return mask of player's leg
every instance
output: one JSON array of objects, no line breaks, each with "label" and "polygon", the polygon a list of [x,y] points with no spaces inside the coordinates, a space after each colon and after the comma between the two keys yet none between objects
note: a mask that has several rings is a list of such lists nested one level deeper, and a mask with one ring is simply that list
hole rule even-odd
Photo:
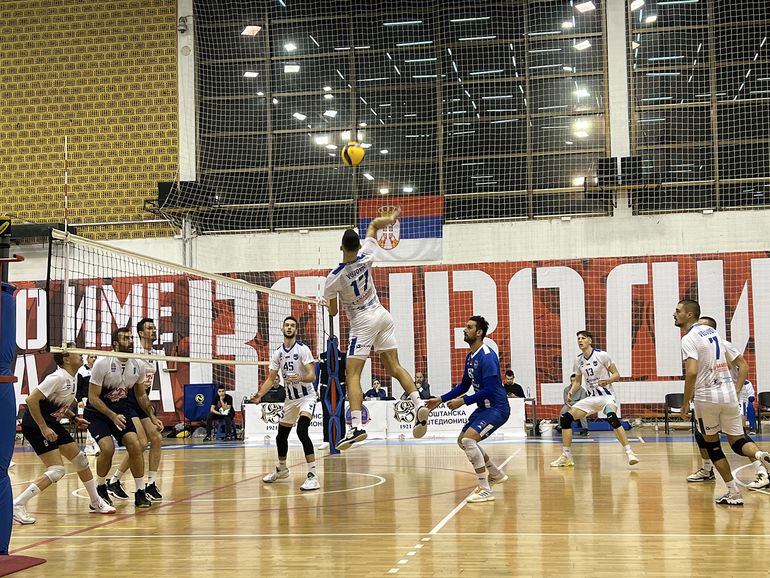
[{"label": "player's leg", "polygon": [[589,410],[594,409],[590,407],[580,407],[581,404],[587,406],[590,399],[589,397],[579,401],[568,411],[561,416],[560,420],[562,440],[562,453],[559,458],[549,464],[553,467],[565,467],[574,466],[574,462],[571,451],[572,439],[572,424],[574,420],[579,420],[589,414]]},{"label": "player's leg", "polygon": [[[492,463],[478,444],[490,435],[507,420],[509,416],[505,415],[493,408],[489,409],[476,410],[472,413],[458,438],[458,443],[465,453],[469,461],[473,467],[478,479],[478,486],[466,500],[473,503],[491,501],[495,498],[490,485],[494,479],[486,463]],[[495,465],[494,469],[498,475],[497,483],[504,480],[498,479],[502,473]]]},{"label": "player's leg", "polygon": [[26,510],[26,506],[29,500],[60,480],[65,474],[65,470],[58,447],[54,441],[53,449],[47,452],[38,455],[46,468],[45,472],[31,483],[23,492],[13,500],[13,519],[23,525],[36,523],[36,519],[28,514]]},{"label": "player's leg", "polygon": [[103,500],[98,494],[96,481],[90,468],[87,456],[82,452],[77,444],[72,442],[60,446],[60,452],[63,457],[70,461],[77,473],[79,478],[86,489],[90,499],[89,510],[91,513],[104,514],[110,514],[115,513],[116,509]]},{"label": "player's leg", "polygon": [[297,434],[302,444],[308,469],[307,477],[300,487],[301,491],[308,491],[317,490],[321,488],[320,482],[317,474],[315,458],[313,445],[309,435],[309,428],[313,413],[315,403],[315,399],[311,397],[302,401],[300,414],[297,423]]},{"label": "player's leg", "polygon": [[739,409],[737,404],[733,406],[735,411],[732,417],[737,419],[737,429],[733,429],[734,425],[722,417],[723,404],[715,404],[696,401],[694,405],[695,409],[696,420],[703,436],[708,454],[715,468],[727,486],[727,493],[717,498],[716,503],[726,505],[743,505],[743,501],[736,482],[733,477],[731,470],[721,446],[720,437],[720,432],[724,431],[729,435],[742,434],[742,428]]},{"label": "player's leg", "polygon": [[715,477],[713,469],[713,463],[708,454],[706,447],[706,443],[700,430],[696,427],[694,434],[695,439],[698,446],[700,455],[702,459],[702,465],[700,469],[687,477],[687,481],[692,483],[710,481],[714,481]]},{"label": "player's leg", "polygon": [[607,417],[605,418],[612,428],[615,435],[626,453],[629,465],[633,465],[638,464],[639,460],[632,450],[630,445],[624,428],[621,421],[617,415],[617,407],[615,403],[609,401],[604,409]]},{"label": "player's leg", "polygon": [[88,429],[98,447],[99,453],[96,462],[97,493],[107,504],[112,505],[112,501],[109,495],[107,484],[107,477],[112,464],[115,448],[112,433],[112,427],[107,418],[96,412],[91,413],[84,413],[84,418],[90,422]]},{"label": "player's leg", "polygon": [[401,365],[398,356],[398,350],[394,348],[383,350],[377,349],[378,353],[387,373],[391,376],[398,380],[414,405],[415,409],[415,420],[413,430],[413,437],[422,439],[427,431],[427,424],[430,412],[418,392],[412,377]]},{"label": "player's leg", "polygon": [[160,431],[155,427],[149,417],[145,417],[141,419],[141,428],[137,428],[137,432],[143,431],[149,444],[147,481],[145,491],[149,498],[154,501],[158,501],[162,500],[162,496],[157,486],[157,475],[159,468],[161,457],[162,436]]},{"label": "player's leg", "polygon": [[[121,481],[122,476],[130,469],[131,457],[128,453],[126,453],[110,479],[107,483],[107,488],[110,495],[111,496],[121,500],[128,500],[129,496],[122,486]],[[139,437],[139,442],[143,448],[146,447],[147,441],[140,419],[136,416],[132,416],[132,421]]]},{"label": "player's leg", "polygon": [[299,407],[298,400],[288,400],[287,398],[283,408],[283,415],[278,425],[278,432],[276,438],[276,443],[278,462],[273,472],[263,477],[263,482],[268,483],[273,483],[281,479],[289,478],[289,470],[286,464],[288,452],[288,442],[289,434],[297,420],[299,415]]},{"label": "player's leg", "polygon": [[745,434],[739,435],[735,435],[727,434],[728,442],[735,453],[739,455],[747,457],[752,462],[755,473],[755,479],[746,486],[752,489],[763,489],[770,486],[770,481],[766,467],[770,466],[770,453],[762,451],[749,436]]},{"label": "player's leg", "polygon": [[[363,394],[360,383],[360,378],[365,362],[368,357],[371,346],[363,347],[356,343],[358,338],[352,336],[346,364],[346,386],[351,415],[351,427],[347,429],[344,437],[337,443],[336,448],[341,451],[349,448],[355,443],[365,440],[367,436],[362,424],[362,416]],[[350,352],[355,351],[354,357]]]},{"label": "player's leg", "polygon": [[144,456],[143,454],[146,444],[141,444],[138,434],[133,424],[133,420],[129,420],[126,424],[126,428],[121,432],[119,432],[120,437],[115,438],[125,447],[130,459],[130,468],[135,484],[136,489],[135,496],[135,507],[140,508],[147,508],[151,506],[150,500],[146,497],[144,475],[145,471]]}]

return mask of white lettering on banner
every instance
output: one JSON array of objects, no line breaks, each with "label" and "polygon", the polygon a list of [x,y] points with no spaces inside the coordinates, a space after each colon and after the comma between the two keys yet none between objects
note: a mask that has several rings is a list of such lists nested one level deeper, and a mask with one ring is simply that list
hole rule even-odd
[{"label": "white lettering on banner", "polygon": [[770,371],[770,298],[770,259],[751,259],[751,266],[752,275],[751,279],[753,310],[754,343],[757,381],[758,391],[769,391],[770,387],[767,376]]},{"label": "white lettering on banner", "polygon": [[[391,273],[389,277],[389,309],[394,320],[394,327],[400,363],[412,377],[415,373],[415,335],[414,330],[415,326],[413,288],[413,275],[409,273]],[[394,378],[391,382],[392,391],[391,395],[397,399],[405,392],[399,381]]]},{"label": "white lettering on banner", "polygon": [[727,339],[725,319],[725,300],[723,260],[697,261],[697,269],[698,291],[697,298],[703,315],[712,317],[717,323],[717,332],[723,339]]},{"label": "white lettering on banner", "polygon": [[510,365],[514,370],[520,383],[529,384],[536,384],[535,336],[532,273],[532,268],[525,268],[515,273],[510,280],[508,286],[509,329],[510,337]]},{"label": "white lettering on banner", "polygon": [[[23,350],[38,350],[44,348],[47,343],[47,333],[46,329],[47,313],[47,307],[46,294],[45,290],[37,288],[31,288],[29,289],[22,289],[18,291],[15,297],[16,313],[16,324],[17,328],[16,337],[16,343],[19,348]],[[35,335],[29,335],[27,331],[28,308],[27,301],[34,301],[34,316],[36,320]]]},{"label": "white lettering on banner", "polygon": [[744,352],[750,336],[749,335],[748,284],[744,283],[738,302],[735,308],[733,317],[730,324],[731,342],[739,351]]},{"label": "white lettering on banner", "polygon": [[[484,343],[490,347],[499,355],[499,349],[496,342],[489,337],[497,327],[498,321],[498,313],[496,283],[492,277],[485,272],[477,270],[455,270],[452,276],[453,292],[472,292],[472,307],[473,315],[481,315],[486,319],[489,325]],[[461,328],[454,328],[454,340],[456,349],[466,349],[470,347],[465,343],[463,331],[465,324]]]},{"label": "white lettering on banner", "polygon": [[[212,339],[213,331],[211,314],[212,308],[212,282],[208,280],[189,280],[188,339],[190,352],[189,357],[203,359],[212,358]],[[208,363],[190,363],[189,374],[190,383],[211,383],[213,379],[213,372],[212,365]]]},{"label": "white lettering on banner", "polygon": [[[120,301],[114,290],[113,285],[104,285],[101,289],[102,296],[101,303],[101,346],[111,348],[112,344],[112,340],[111,336],[113,328],[113,323],[117,327],[126,327],[131,320],[132,312],[132,303],[135,299],[133,292],[136,286],[132,286],[132,289],[126,297],[125,302],[121,305]],[[141,304],[141,294],[138,298]]]},{"label": "white lettering on banner", "polygon": [[451,376],[450,349],[449,296],[448,271],[425,272],[425,306],[426,321],[425,325],[427,354],[428,354],[427,365],[428,379],[433,387],[432,394],[439,395],[450,390],[452,386]]},{"label": "white lettering on banner", "polygon": [[17,406],[25,404],[26,396],[22,394],[22,385],[26,374],[27,391],[30,391],[39,385],[39,377],[36,364],[36,356],[33,354],[26,355],[17,357],[14,370],[14,374],[17,380],[14,384],[15,394]]},{"label": "white lettering on banner", "polygon": [[674,325],[673,314],[677,304],[681,300],[679,289],[679,270],[677,262],[652,263],[654,322],[657,376],[682,376],[681,341],[680,330]]},{"label": "white lettering on banner", "polygon": [[[66,342],[76,341],[84,325],[85,333],[83,343],[86,348],[95,348],[97,344],[97,338],[96,325],[97,321],[96,310],[97,286],[90,285],[85,287],[84,296],[75,308],[75,287],[70,285],[67,289],[66,324]],[[59,344],[62,340],[60,335],[51,335],[52,344]]]},{"label": "white lettering on banner", "polygon": [[613,360],[621,376],[632,376],[633,324],[633,301],[632,294],[634,285],[643,285],[648,283],[647,263],[630,263],[617,266],[607,275],[606,286],[606,350]]}]

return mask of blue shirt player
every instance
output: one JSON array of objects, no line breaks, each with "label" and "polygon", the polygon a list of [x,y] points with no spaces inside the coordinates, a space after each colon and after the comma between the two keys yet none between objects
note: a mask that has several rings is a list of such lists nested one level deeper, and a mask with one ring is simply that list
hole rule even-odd
[{"label": "blue shirt player", "polygon": [[[464,330],[464,340],[470,345],[470,352],[467,356],[462,382],[440,397],[433,397],[426,403],[430,410],[445,402],[450,410],[454,410],[462,406],[476,404],[477,407],[469,417],[458,438],[458,444],[464,450],[478,477],[478,485],[466,500],[470,502],[485,502],[495,500],[490,486],[503,482],[509,478],[491,460],[484,450],[479,446],[479,442],[488,437],[510,418],[510,408],[504,387],[501,380],[498,355],[483,342],[488,329],[488,323],[482,316],[473,316],[468,321]],[[465,395],[472,386],[473,393]]]}]

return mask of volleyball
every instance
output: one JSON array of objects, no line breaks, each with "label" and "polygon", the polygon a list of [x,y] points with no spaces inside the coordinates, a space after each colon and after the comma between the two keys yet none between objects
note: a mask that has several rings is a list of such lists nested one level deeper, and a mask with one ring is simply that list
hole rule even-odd
[{"label": "volleyball", "polygon": [[358,166],[364,159],[366,152],[357,142],[353,141],[344,146],[341,152],[341,157],[345,165],[350,166]]}]

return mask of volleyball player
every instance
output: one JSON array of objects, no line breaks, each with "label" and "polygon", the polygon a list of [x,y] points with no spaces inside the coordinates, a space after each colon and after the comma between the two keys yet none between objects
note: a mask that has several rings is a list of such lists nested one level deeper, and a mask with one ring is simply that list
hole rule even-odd
[{"label": "volleyball player", "polygon": [[[145,488],[146,496],[153,501],[162,501],[162,496],[157,486],[157,474],[160,464],[162,440],[161,432],[163,427],[159,421],[153,422],[148,414],[139,406],[133,389],[129,389],[127,401],[130,407],[131,415],[142,448],[146,448],[148,440],[150,445],[148,460],[148,475]],[[144,318],[137,323],[136,327],[140,342],[139,353],[151,355],[163,354],[162,350],[153,350],[153,345],[157,339],[157,331],[153,318]],[[110,496],[126,501],[129,497],[123,488],[120,480],[122,476],[130,468],[130,456],[126,454],[107,485]],[[157,362],[141,359],[136,359],[136,363],[143,366],[145,371],[145,392],[149,395],[157,369]],[[150,404],[153,416],[155,408]]]},{"label": "volleyball player", "polygon": [[317,472],[313,445],[309,436],[309,428],[317,398],[315,387],[315,360],[309,348],[297,339],[297,320],[291,316],[284,318],[282,329],[284,339],[283,344],[276,349],[271,358],[268,377],[252,399],[253,403],[259,403],[263,395],[272,389],[280,371],[286,392],[286,398],[283,408],[283,415],[279,423],[276,439],[278,463],[274,471],[263,478],[264,483],[273,483],[289,476],[289,470],[286,464],[288,449],[288,437],[294,424],[297,423],[297,434],[302,444],[308,469],[307,477],[299,488],[304,491],[317,490],[321,487]]},{"label": "volleyball player", "polygon": [[743,500],[721,447],[720,431],[725,434],[734,452],[743,456],[752,456],[766,464],[770,464],[770,454],[761,451],[744,432],[734,379],[730,370],[723,340],[712,327],[697,323],[700,316],[700,307],[696,301],[685,299],[677,304],[674,314],[675,325],[684,331],[681,343],[682,358],[685,364],[685,380],[684,397],[681,410],[682,419],[689,420],[689,402],[694,399],[696,421],[705,442],[708,455],[727,486],[727,493],[717,498],[716,504],[743,506]]},{"label": "volleyball player", "polygon": [[593,413],[604,411],[606,416],[605,420],[610,424],[618,440],[625,450],[629,465],[635,465],[640,461],[632,450],[617,412],[617,405],[612,384],[620,379],[619,373],[613,361],[606,352],[594,347],[592,334],[585,330],[577,331],[577,343],[582,353],[576,358],[574,366],[575,380],[567,395],[567,404],[571,403],[573,394],[582,386],[586,391],[587,396],[573,404],[570,410],[563,414],[560,419],[563,448],[562,456],[549,464],[553,467],[562,467],[575,466],[571,451],[572,437],[572,422]]},{"label": "volleyball player", "polygon": [[30,391],[25,401],[27,408],[21,423],[23,435],[46,467],[45,472],[26,488],[13,502],[13,519],[22,524],[33,524],[37,520],[27,513],[26,506],[29,500],[60,480],[65,474],[62,456],[68,459],[75,468],[88,493],[90,499],[89,512],[99,514],[112,514],[116,509],[100,498],[87,458],[60,422],[62,418],[69,418],[77,427],[89,424],[70,410],[76,394],[76,375],[82,364],[82,355],[74,353],[57,353],[53,356],[58,368]]},{"label": "volleyball player", "polygon": [[365,440],[367,435],[362,426],[362,409],[363,395],[360,380],[362,370],[373,349],[378,352],[387,373],[398,380],[415,406],[415,423],[413,429],[413,437],[420,438],[426,434],[429,411],[422,400],[411,376],[401,365],[399,361],[392,315],[381,305],[371,274],[371,270],[378,247],[376,240],[377,231],[395,223],[400,213],[398,208],[392,215],[379,217],[370,222],[363,242],[355,230],[349,229],[344,232],[341,246],[343,260],[326,278],[324,296],[330,315],[335,316],[338,312],[338,306],[344,310],[350,323],[346,371],[346,382],[351,413],[351,428],[347,430],[345,437],[337,444],[337,449],[345,450],[355,443]]},{"label": "volleyball player", "polygon": [[[510,408],[505,390],[501,380],[498,355],[483,341],[488,329],[488,322],[482,316],[472,316],[467,322],[463,333],[465,342],[470,346],[470,351],[467,355],[462,381],[450,391],[438,397],[431,398],[426,405],[430,411],[444,402],[451,411],[463,406],[477,404],[477,407],[469,417],[457,440],[458,445],[463,449],[478,477],[478,485],[466,500],[472,503],[493,501],[495,497],[490,486],[503,482],[509,478],[491,460],[479,444],[507,421],[510,416]],[[474,392],[470,395],[465,395],[472,385]]]},{"label": "volleyball player", "polygon": [[[106,484],[106,480],[112,461],[115,449],[113,437],[126,448],[130,459],[131,469],[136,486],[135,503],[136,508],[147,508],[152,506],[145,493],[143,446],[139,440],[130,407],[127,401],[129,389],[134,389],[138,403],[156,426],[160,423],[152,414],[151,405],[146,395],[144,365],[139,363],[135,359],[115,357],[100,357],[94,365],[89,386],[89,398],[84,411],[84,418],[90,422],[89,430],[99,446],[100,454],[97,460],[97,490],[102,498],[111,503]],[[118,328],[112,334],[113,350],[122,353],[133,353],[133,341],[130,328]]]},{"label": "volleyball player", "polygon": [[[722,340],[729,367],[736,385],[737,394],[740,399],[747,385],[753,393],[753,386],[747,378],[749,371],[749,366],[740,352],[728,340]],[[707,450],[708,445],[697,427],[694,434],[702,460],[702,465],[700,469],[686,478],[688,482],[695,483],[715,480],[713,465]],[[747,456],[752,463],[755,474],[755,479],[747,485],[748,488],[756,490],[770,487],[770,482],[767,471],[760,460],[752,455]],[[716,331],[718,325],[712,317],[703,316],[698,319],[699,324],[709,326]],[[742,388],[737,386],[743,384]],[[741,404],[739,400],[739,409]]]}]

